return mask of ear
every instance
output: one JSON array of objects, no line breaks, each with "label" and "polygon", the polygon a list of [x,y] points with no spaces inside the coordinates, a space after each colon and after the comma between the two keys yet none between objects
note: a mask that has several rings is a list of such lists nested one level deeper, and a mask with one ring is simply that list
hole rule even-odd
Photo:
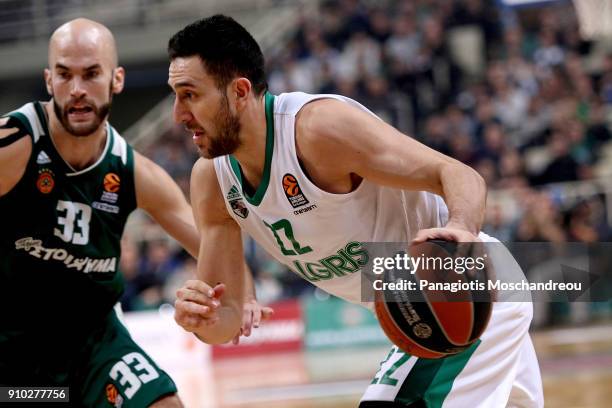
[{"label": "ear", "polygon": [[118,94],[121,93],[124,87],[125,75],[125,71],[123,67],[118,67],[113,70],[112,86],[112,90],[114,94]]},{"label": "ear", "polygon": [[244,109],[248,101],[248,99],[252,94],[252,85],[249,79],[242,77],[240,77],[233,80],[231,84],[231,94],[234,98],[233,104],[238,112]]},{"label": "ear", "polygon": [[52,80],[52,76],[51,71],[47,68],[45,69],[44,70],[44,78],[47,91],[49,95],[53,95]]}]

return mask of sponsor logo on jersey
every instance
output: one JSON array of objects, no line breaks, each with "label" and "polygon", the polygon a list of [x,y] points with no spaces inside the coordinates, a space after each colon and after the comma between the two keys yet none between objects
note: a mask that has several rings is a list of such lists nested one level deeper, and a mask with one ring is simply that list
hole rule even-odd
[{"label": "sponsor logo on jersey", "polygon": [[110,383],[106,385],[105,390],[107,401],[113,406],[117,408],[121,407],[123,403],[123,399],[119,393],[115,385],[111,383]]},{"label": "sponsor logo on jersey", "polygon": [[46,164],[51,163],[51,160],[44,150],[38,153],[37,160],[36,159],[37,164]]},{"label": "sponsor logo on jersey", "polygon": [[294,209],[307,204],[310,203],[301,190],[298,182],[295,176],[291,174],[287,173],[282,177],[282,183],[283,189],[288,200]]},{"label": "sponsor logo on jersey", "polygon": [[307,212],[311,211],[317,208],[317,204],[313,204],[306,207],[295,210],[294,211],[294,215],[300,215]]},{"label": "sponsor logo on jersey", "polygon": [[332,279],[337,277],[341,277],[358,272],[367,264],[369,257],[368,253],[359,242],[349,242],[345,247],[340,249],[333,255],[321,259],[317,262],[293,261],[293,270],[307,280],[313,282]]},{"label": "sponsor logo on jersey", "polygon": [[244,219],[248,217],[249,211],[239,191],[234,184],[230,189],[227,195],[227,199],[233,212],[238,216]]},{"label": "sponsor logo on jersey", "polygon": [[120,178],[117,174],[113,173],[107,173],[104,178],[103,184],[104,188],[105,191],[111,193],[116,193],[119,191],[120,185]]},{"label": "sponsor logo on jersey", "polygon": [[48,169],[44,168],[44,169],[39,170],[39,175],[37,180],[36,185],[40,192],[44,194],[49,194],[53,190],[55,182],[54,181],[54,175],[52,171]]},{"label": "sponsor logo on jersey", "polygon": [[119,213],[119,207],[114,205],[109,204],[96,201],[95,200],[92,204],[93,208],[98,210],[110,213],[117,214]]},{"label": "sponsor logo on jersey", "polygon": [[118,194],[104,191],[102,194],[101,199],[103,201],[109,202],[109,203],[113,204],[117,202],[118,198]]},{"label": "sponsor logo on jersey", "polygon": [[42,246],[42,241],[29,237],[25,237],[15,241],[15,246],[16,250],[23,250],[33,257],[46,261],[54,261],[63,262],[67,268],[72,268],[85,273],[102,273],[115,272],[117,267],[117,257],[107,258],[78,258],[62,248],[47,248]]}]

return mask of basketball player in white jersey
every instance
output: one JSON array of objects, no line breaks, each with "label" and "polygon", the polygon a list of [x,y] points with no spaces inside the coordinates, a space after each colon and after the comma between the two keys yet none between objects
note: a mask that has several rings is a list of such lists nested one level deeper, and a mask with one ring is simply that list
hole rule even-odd
[{"label": "basketball player in white jersey", "polygon": [[[360,303],[360,274],[367,255],[360,243],[377,241],[420,242],[434,238],[463,242],[494,239],[479,232],[483,220],[486,186],[474,170],[419,143],[386,124],[356,102],[342,96],[293,93],[274,96],[266,92],[263,56],[257,43],[245,29],[229,17],[217,15],[193,23],[174,35],[169,43],[169,84],[175,92],[174,119],[190,130],[202,157],[194,166],[191,183],[192,205],[202,236],[198,264],[198,280],[187,281],[176,300],[176,322],[209,344],[228,342],[240,329],[245,284],[243,275],[236,272],[243,261],[241,230],[245,230],[267,251],[299,275],[328,292],[352,302]],[[361,400],[361,407],[543,407],[540,372],[528,331],[532,313],[530,303],[497,303],[489,325],[477,345],[456,355],[439,360],[417,359],[393,347]],[[224,293],[217,297],[222,306],[212,311],[202,306],[210,302],[211,289],[220,281],[224,286]]]}]

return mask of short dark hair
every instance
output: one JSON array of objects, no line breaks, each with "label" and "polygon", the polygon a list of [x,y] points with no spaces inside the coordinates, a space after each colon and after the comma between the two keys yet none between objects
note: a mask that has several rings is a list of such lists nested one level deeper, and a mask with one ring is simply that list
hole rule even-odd
[{"label": "short dark hair", "polygon": [[168,44],[168,53],[171,61],[178,57],[188,57],[196,55],[200,57],[208,73],[213,76],[218,87],[222,90],[233,79],[238,76],[243,76],[251,81],[255,94],[259,95],[267,89],[264,67],[264,59],[262,51],[256,41],[246,29],[232,18],[224,15],[217,14],[190,24],[172,36]]}]

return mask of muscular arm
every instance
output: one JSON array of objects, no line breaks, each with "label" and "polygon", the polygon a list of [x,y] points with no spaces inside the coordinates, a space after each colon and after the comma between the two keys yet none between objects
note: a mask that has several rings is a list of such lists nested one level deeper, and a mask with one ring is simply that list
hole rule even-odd
[{"label": "muscular arm", "polygon": [[191,208],[179,187],[161,167],[139,153],[135,153],[135,173],[136,191],[138,207],[144,210],[167,232],[178,241],[192,256],[197,257],[199,246],[199,235],[196,229]]},{"label": "muscular arm", "polygon": [[198,278],[213,288],[217,283],[225,283],[225,292],[220,298],[221,305],[217,310],[218,318],[213,325],[202,326],[200,330],[194,331],[199,338],[208,344],[216,344],[228,342],[240,331],[242,320],[242,313],[246,291],[245,266],[240,228],[227,212],[217,181],[212,160],[201,159],[194,165],[191,182],[191,198],[195,220],[201,235],[201,241],[198,258],[197,273]]},{"label": "muscular arm", "polygon": [[18,128],[7,125],[8,118],[0,118],[0,197],[9,192],[19,181],[22,177],[26,169],[27,163],[31,154],[32,148],[31,138],[27,135],[16,140],[15,137],[19,132]]},{"label": "muscular arm", "polygon": [[449,209],[450,217],[447,227],[461,228],[477,235],[483,222],[486,196],[486,187],[482,178],[471,168],[420,143],[366,112],[341,101],[325,99],[308,103],[299,114],[296,126],[298,153],[309,170],[313,168],[312,162],[316,159],[319,174],[326,174],[323,184],[337,185],[356,175],[379,184],[407,190],[420,190],[434,193],[443,197]]}]

